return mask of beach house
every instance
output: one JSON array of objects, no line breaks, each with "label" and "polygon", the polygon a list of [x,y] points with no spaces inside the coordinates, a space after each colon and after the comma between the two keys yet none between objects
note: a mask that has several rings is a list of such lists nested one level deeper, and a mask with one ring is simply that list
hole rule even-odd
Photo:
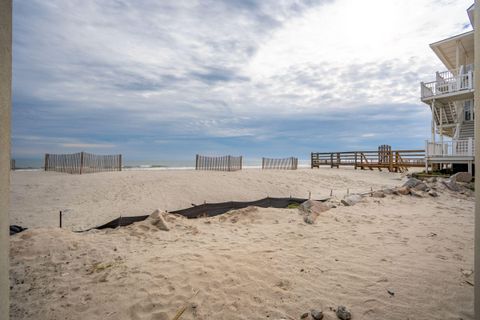
[{"label": "beach house", "polygon": [[[473,77],[474,59],[474,32],[473,30],[430,44],[431,48],[446,68],[446,70],[436,72],[434,81],[428,82],[421,82],[421,101],[428,105],[432,112],[431,133],[431,139],[426,141],[425,151],[426,155],[426,169],[431,168],[441,169],[450,167],[455,171],[467,171],[472,172],[474,161],[474,85]],[[473,16],[474,4],[466,10],[472,26],[474,26]]]}]

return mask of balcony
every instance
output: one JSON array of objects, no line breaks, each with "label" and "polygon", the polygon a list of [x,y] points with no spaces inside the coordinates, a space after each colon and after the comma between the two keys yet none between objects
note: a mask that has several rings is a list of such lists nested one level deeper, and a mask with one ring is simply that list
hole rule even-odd
[{"label": "balcony", "polygon": [[426,141],[426,159],[433,158],[465,158],[474,157],[474,138],[469,138],[467,139],[457,139],[441,143]]},{"label": "balcony", "polygon": [[432,98],[451,96],[455,94],[464,93],[473,91],[474,86],[473,77],[473,68],[470,64],[468,72],[462,72],[464,68],[459,72],[456,70],[451,71],[437,72],[436,77],[438,81],[426,82],[428,83],[421,82],[421,99],[424,100]]}]

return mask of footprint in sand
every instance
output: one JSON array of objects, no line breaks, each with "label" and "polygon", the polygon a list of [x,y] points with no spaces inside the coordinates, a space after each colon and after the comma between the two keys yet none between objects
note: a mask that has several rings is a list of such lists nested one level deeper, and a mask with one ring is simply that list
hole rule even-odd
[{"label": "footprint in sand", "polygon": [[290,289],[291,289],[291,282],[288,280],[281,280],[279,281],[274,285],[286,291]]},{"label": "footprint in sand", "polygon": [[370,308],[371,309],[368,309],[365,311],[363,313],[364,316],[368,316],[369,318],[375,314],[376,313],[374,309]]},{"label": "footprint in sand", "polygon": [[262,304],[263,302],[263,300],[259,297],[255,296],[253,296],[252,300],[253,298],[254,302],[258,304]]},{"label": "footprint in sand", "polygon": [[463,260],[463,256],[457,253],[453,255],[453,258],[456,260],[461,261]]}]

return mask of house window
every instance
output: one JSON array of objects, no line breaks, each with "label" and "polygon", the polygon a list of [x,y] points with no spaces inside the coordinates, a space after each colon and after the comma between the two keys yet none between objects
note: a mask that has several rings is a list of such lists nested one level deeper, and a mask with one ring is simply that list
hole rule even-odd
[{"label": "house window", "polygon": [[464,104],[464,121],[472,121],[474,118],[473,109],[473,105],[472,100],[466,100]]},{"label": "house window", "polygon": [[472,72],[473,74],[473,64],[469,64],[465,66],[464,74],[465,73]]}]

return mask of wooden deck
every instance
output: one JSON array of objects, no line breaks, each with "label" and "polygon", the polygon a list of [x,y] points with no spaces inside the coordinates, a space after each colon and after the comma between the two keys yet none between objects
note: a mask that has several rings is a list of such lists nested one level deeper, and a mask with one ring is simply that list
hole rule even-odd
[{"label": "wooden deck", "polygon": [[387,150],[378,148],[380,149],[376,151],[359,151],[311,153],[311,168],[318,168],[323,165],[332,167],[349,166],[353,166],[355,169],[359,168],[363,170],[368,169],[372,170],[376,169],[380,170],[385,169],[391,172],[403,172],[408,171],[408,168],[415,167],[425,167],[425,150]]}]

